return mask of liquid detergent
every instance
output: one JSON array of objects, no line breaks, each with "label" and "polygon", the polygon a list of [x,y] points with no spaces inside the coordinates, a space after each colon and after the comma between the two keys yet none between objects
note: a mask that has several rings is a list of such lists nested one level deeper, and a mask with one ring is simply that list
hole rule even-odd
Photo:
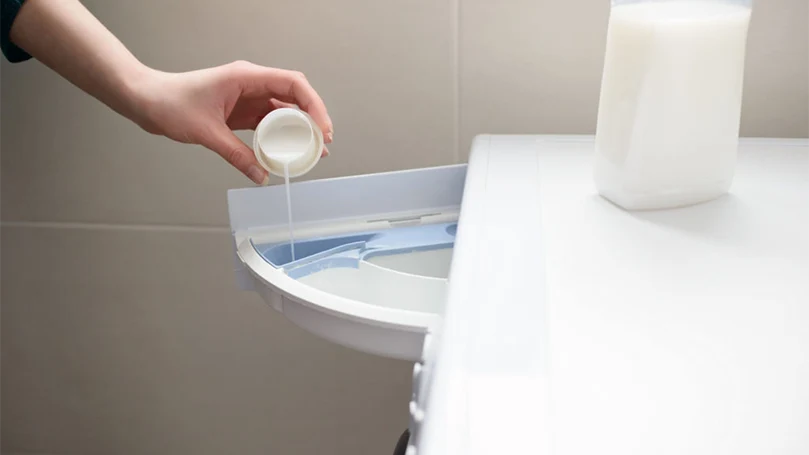
[{"label": "liquid detergent", "polygon": [[285,189],[286,195],[287,208],[288,222],[289,236],[291,255],[292,261],[296,260],[295,249],[295,243],[294,228],[292,216],[292,207],[290,186],[289,173],[289,167],[288,163],[285,163],[284,168]]},{"label": "liquid detergent", "polygon": [[289,231],[291,255],[293,262],[296,258],[295,251],[295,242],[290,185],[290,173],[289,168],[290,164],[304,155],[311,141],[311,132],[307,127],[296,125],[287,125],[281,127],[273,134],[269,135],[263,145],[269,156],[283,164]]},{"label": "liquid detergent", "polygon": [[318,162],[323,146],[322,133],[306,114],[294,109],[278,109],[267,115],[258,125],[254,138],[254,148],[258,161],[271,173],[283,176],[285,188],[288,220],[290,251],[292,260],[296,260],[290,178],[307,172]]},{"label": "liquid detergent", "polygon": [[594,175],[596,186],[603,196],[625,209],[656,209],[683,206],[713,199],[727,192],[733,179],[738,144],[746,39],[751,10],[748,2],[727,0],[659,0],[614,3],[610,14],[597,124]]}]

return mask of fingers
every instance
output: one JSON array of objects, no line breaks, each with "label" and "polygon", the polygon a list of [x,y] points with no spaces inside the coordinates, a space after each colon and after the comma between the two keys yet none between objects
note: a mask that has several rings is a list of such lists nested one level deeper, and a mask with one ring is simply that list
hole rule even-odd
[{"label": "fingers", "polygon": [[258,185],[265,185],[269,182],[269,177],[267,173],[258,163],[252,150],[228,128],[224,124],[221,128],[217,128],[209,137],[204,140],[201,144],[215,152]]},{"label": "fingers", "polygon": [[271,105],[273,109],[288,108],[294,108],[298,107],[295,104],[284,102],[274,98],[270,99],[270,105]]},{"label": "fingers", "polygon": [[253,98],[241,97],[237,102],[227,119],[227,124],[233,131],[242,130],[254,130],[257,124],[274,108],[267,103],[266,98]]},{"label": "fingers", "polygon": [[283,102],[295,104],[311,116],[324,133],[324,138],[327,143],[331,142],[333,137],[333,125],[323,101],[302,73],[281,69],[265,67],[244,62],[237,62],[228,66],[232,69],[231,77],[237,77],[245,96],[266,96],[266,98],[275,98]]}]

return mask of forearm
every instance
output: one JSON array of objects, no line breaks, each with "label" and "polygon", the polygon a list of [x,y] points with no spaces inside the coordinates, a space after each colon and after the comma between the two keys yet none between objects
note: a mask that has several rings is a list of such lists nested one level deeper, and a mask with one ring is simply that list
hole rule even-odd
[{"label": "forearm", "polygon": [[139,86],[151,70],[136,59],[133,54],[77,0],[27,0],[23,5],[11,29],[11,41],[82,90],[93,96],[117,112],[140,124],[139,102],[137,98]]}]

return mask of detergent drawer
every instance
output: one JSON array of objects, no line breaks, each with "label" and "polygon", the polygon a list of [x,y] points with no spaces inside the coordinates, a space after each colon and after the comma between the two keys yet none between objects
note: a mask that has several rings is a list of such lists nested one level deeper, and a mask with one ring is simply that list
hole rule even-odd
[{"label": "detergent drawer", "polygon": [[284,185],[231,190],[228,194],[229,213],[236,255],[236,272],[242,288],[256,291],[271,306],[299,326],[330,341],[365,352],[400,359],[420,359],[425,332],[439,319],[444,307],[455,235],[466,173],[466,165],[459,165],[293,183],[290,187],[294,238],[290,236]]}]

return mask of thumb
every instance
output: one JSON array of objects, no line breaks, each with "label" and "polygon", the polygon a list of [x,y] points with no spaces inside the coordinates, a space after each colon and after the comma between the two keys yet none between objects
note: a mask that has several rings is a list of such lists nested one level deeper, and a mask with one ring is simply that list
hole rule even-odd
[{"label": "thumb", "polygon": [[201,144],[215,152],[255,183],[259,185],[265,185],[269,182],[269,177],[266,171],[259,165],[251,148],[240,139],[226,126],[216,128],[208,138]]}]

